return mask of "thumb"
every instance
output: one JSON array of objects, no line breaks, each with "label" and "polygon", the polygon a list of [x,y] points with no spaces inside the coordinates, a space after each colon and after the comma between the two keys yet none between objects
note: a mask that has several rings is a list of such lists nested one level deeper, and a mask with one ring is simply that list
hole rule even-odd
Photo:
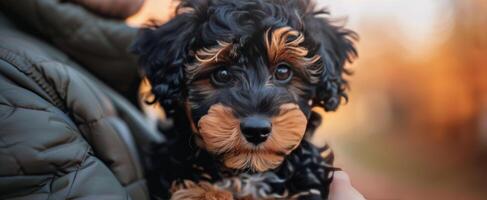
[{"label": "thumb", "polygon": [[344,172],[342,171],[335,171],[334,174],[333,180],[331,184],[330,189],[329,200],[365,200],[364,196],[357,191],[351,184],[349,176]]}]

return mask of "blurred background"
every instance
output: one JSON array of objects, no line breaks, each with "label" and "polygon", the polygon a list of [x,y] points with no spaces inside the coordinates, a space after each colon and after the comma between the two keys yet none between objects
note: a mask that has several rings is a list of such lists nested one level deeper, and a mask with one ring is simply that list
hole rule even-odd
[{"label": "blurred background", "polygon": [[[319,0],[318,4],[329,8],[333,17],[360,35],[360,40],[357,44],[360,56],[354,63],[348,66],[355,74],[349,78],[351,84],[350,101],[334,113],[324,113],[324,122],[313,140],[317,144],[328,142],[336,153],[336,165],[350,174],[354,186],[370,200],[431,199],[487,199],[487,13],[487,1],[483,0],[337,0]],[[149,19],[165,21],[172,17],[176,3],[169,0],[146,0],[141,10],[126,21],[133,26],[139,26]]]}]

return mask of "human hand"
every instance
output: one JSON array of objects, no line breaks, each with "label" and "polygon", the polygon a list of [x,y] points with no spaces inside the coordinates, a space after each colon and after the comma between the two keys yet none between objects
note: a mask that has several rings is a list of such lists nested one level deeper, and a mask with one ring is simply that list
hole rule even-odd
[{"label": "human hand", "polygon": [[329,200],[365,200],[364,196],[357,191],[351,184],[351,182],[349,176],[343,171],[338,171],[334,172],[334,177],[330,187]]}]

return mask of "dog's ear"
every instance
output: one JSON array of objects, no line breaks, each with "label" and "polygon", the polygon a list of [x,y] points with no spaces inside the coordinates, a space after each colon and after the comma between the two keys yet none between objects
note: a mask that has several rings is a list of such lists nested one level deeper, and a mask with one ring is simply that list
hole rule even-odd
[{"label": "dog's ear", "polygon": [[318,106],[322,107],[327,111],[335,111],[340,104],[342,99],[349,100],[346,91],[348,85],[343,75],[351,73],[344,68],[345,62],[351,62],[357,55],[357,51],[353,43],[358,37],[356,33],[339,26],[333,25],[330,20],[322,16],[329,13],[325,10],[314,11],[314,6],[308,5],[304,10],[303,21],[307,46],[311,46],[310,52],[320,56],[321,58],[317,64],[322,65],[323,69],[318,85],[317,83],[315,94],[312,100],[314,106]]},{"label": "dog's ear", "polygon": [[183,99],[184,75],[184,64],[189,54],[190,47],[194,41],[197,25],[194,12],[186,12],[175,16],[172,20],[158,27],[146,28],[141,29],[137,38],[130,49],[139,56],[139,63],[145,76],[148,78],[152,86],[152,91],[165,110],[167,114],[172,114],[175,108],[176,102]]}]

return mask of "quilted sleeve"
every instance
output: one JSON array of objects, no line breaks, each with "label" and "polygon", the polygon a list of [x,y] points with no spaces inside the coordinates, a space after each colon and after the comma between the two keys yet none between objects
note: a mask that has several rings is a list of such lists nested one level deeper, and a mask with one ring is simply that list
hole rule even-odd
[{"label": "quilted sleeve", "polygon": [[46,90],[45,85],[36,83],[36,78],[30,79],[25,76],[29,71],[22,73],[5,60],[0,59],[0,199],[130,199],[129,194],[117,179],[111,170],[100,160],[94,156],[94,152],[83,136],[81,132],[69,117],[70,109],[64,109],[60,106],[54,106],[60,102],[52,97],[52,91]]},{"label": "quilted sleeve", "polygon": [[138,30],[128,26],[122,21],[108,19],[98,16],[79,5],[65,1],[53,0],[24,0],[20,1],[16,0],[2,0],[0,3],[0,10],[4,13],[16,23],[37,36],[41,36],[70,56],[98,78],[123,95],[127,98],[135,96],[137,87],[140,80],[138,75],[136,57],[130,53],[128,49],[134,38]]}]

